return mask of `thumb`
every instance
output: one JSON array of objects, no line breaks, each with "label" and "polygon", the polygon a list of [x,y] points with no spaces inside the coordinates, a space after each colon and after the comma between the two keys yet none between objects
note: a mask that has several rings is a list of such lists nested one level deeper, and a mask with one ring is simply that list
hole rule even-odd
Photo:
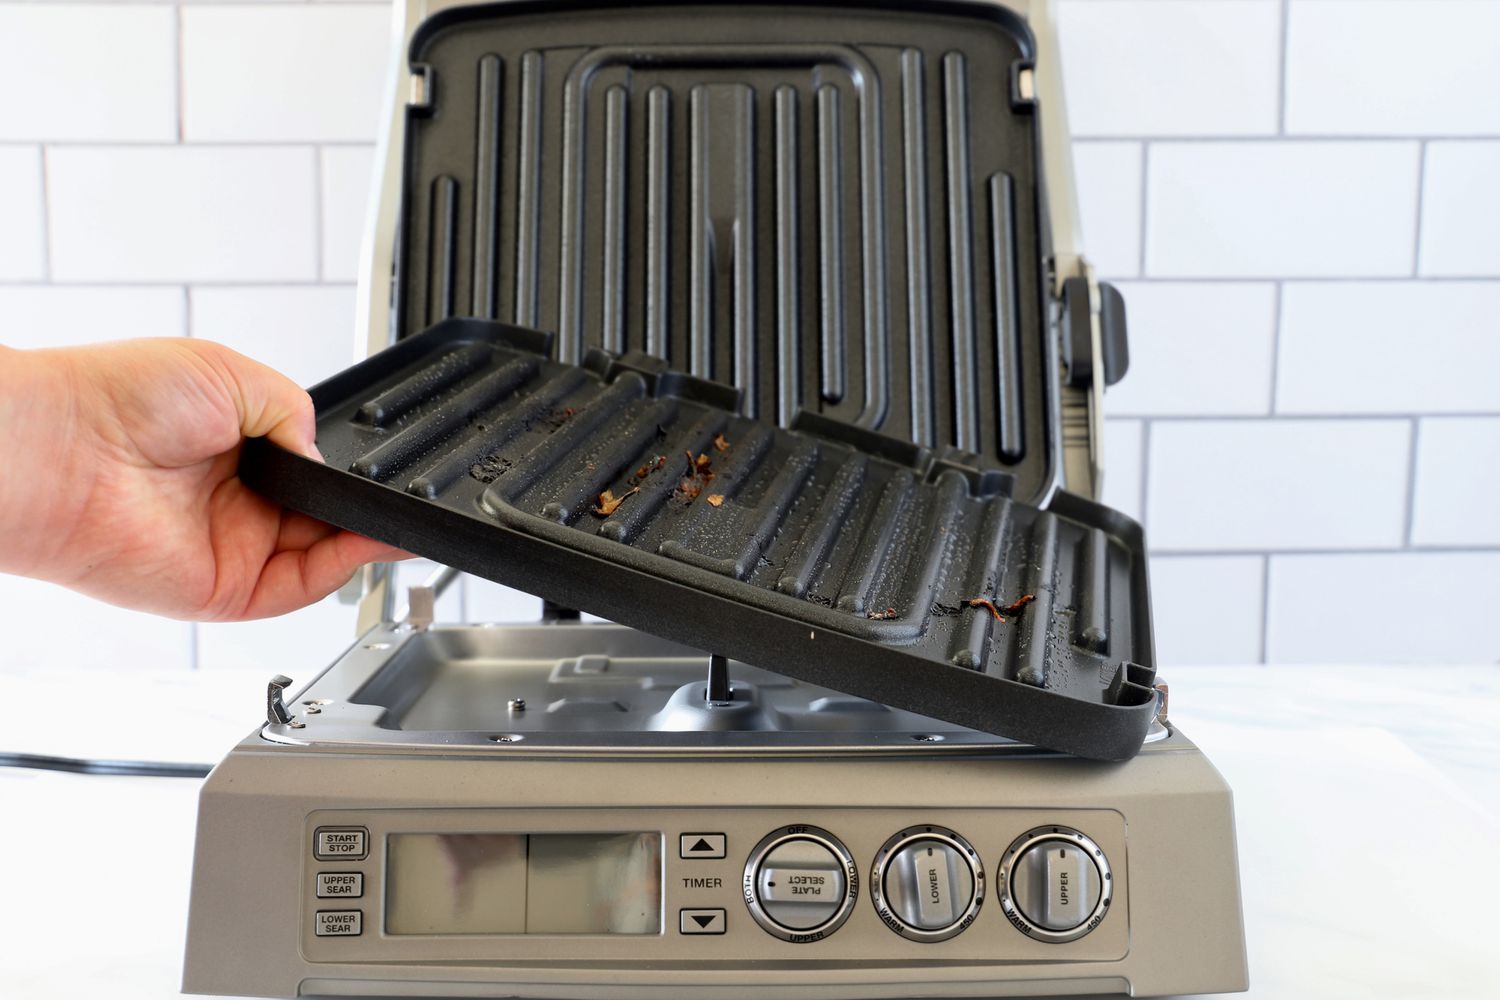
[{"label": "thumb", "polygon": [[232,392],[239,419],[241,434],[245,437],[265,437],[279,446],[322,462],[323,458],[315,445],[316,425],[314,405],[308,393],[285,376],[271,368],[221,345],[211,345],[215,355],[214,360],[225,375]]}]

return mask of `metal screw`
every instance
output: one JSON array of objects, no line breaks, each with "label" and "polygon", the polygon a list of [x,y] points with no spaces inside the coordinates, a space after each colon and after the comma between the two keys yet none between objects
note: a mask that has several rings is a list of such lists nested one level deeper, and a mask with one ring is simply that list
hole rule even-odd
[{"label": "metal screw", "polygon": [[510,712],[515,713],[525,712],[526,708],[526,701],[522,698],[509,699],[507,704]]}]

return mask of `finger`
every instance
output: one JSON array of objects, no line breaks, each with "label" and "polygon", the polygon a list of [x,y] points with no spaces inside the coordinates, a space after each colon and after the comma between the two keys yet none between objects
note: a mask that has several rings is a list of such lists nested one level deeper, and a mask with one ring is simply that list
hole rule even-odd
[{"label": "finger", "polygon": [[315,445],[316,428],[314,407],[308,394],[288,378],[271,368],[221,345],[198,341],[223,374],[233,394],[243,437],[266,437],[278,445],[321,462],[322,458]]},{"label": "finger", "polygon": [[302,550],[279,551],[265,563],[251,599],[237,619],[246,620],[277,616],[316,602],[341,587],[359,567],[371,562],[400,560],[410,556],[402,550],[347,531],[339,531]]},{"label": "finger", "polygon": [[330,524],[307,515],[290,511],[283,511],[282,518],[274,551],[297,550],[304,550],[321,540],[337,533],[340,529]]}]

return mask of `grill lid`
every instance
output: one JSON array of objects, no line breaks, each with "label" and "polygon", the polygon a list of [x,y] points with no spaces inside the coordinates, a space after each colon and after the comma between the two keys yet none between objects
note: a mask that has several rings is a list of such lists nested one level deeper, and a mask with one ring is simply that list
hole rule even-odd
[{"label": "grill lid", "polygon": [[1015,477],[1015,498],[1043,504],[1058,480],[1057,366],[1048,324],[1035,110],[1019,81],[1031,55],[1030,33],[1015,14],[994,4],[928,2],[910,10],[874,3],[572,4],[518,2],[455,8],[425,21],[409,47],[413,71],[425,75],[424,99],[408,111],[396,312],[403,337],[454,315],[494,319],[557,332],[557,359],[577,363],[591,348],[652,353],[684,373],[741,387],[746,415],[789,425],[801,409],[928,447],[954,446],[976,453]]},{"label": "grill lid", "polygon": [[1142,532],[1122,515],[1061,492],[1045,511],[1010,498],[1011,475],[971,453],[928,449],[817,414],[802,414],[789,429],[738,414],[739,391],[673,371],[657,357],[592,350],[579,366],[553,361],[551,336],[492,323],[455,318],[396,345],[313,389],[324,465],[256,439],[244,448],[240,475],[249,485],[292,508],[522,590],[697,648],[908,711],[1043,747],[1103,760],[1134,755],[1155,713]]}]

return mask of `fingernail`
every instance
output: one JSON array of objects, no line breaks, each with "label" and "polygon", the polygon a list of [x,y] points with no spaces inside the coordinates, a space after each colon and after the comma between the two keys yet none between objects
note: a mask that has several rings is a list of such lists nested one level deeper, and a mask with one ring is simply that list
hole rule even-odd
[{"label": "fingernail", "polygon": [[326,464],[326,460],[315,443],[308,443],[306,456],[322,464]]}]

